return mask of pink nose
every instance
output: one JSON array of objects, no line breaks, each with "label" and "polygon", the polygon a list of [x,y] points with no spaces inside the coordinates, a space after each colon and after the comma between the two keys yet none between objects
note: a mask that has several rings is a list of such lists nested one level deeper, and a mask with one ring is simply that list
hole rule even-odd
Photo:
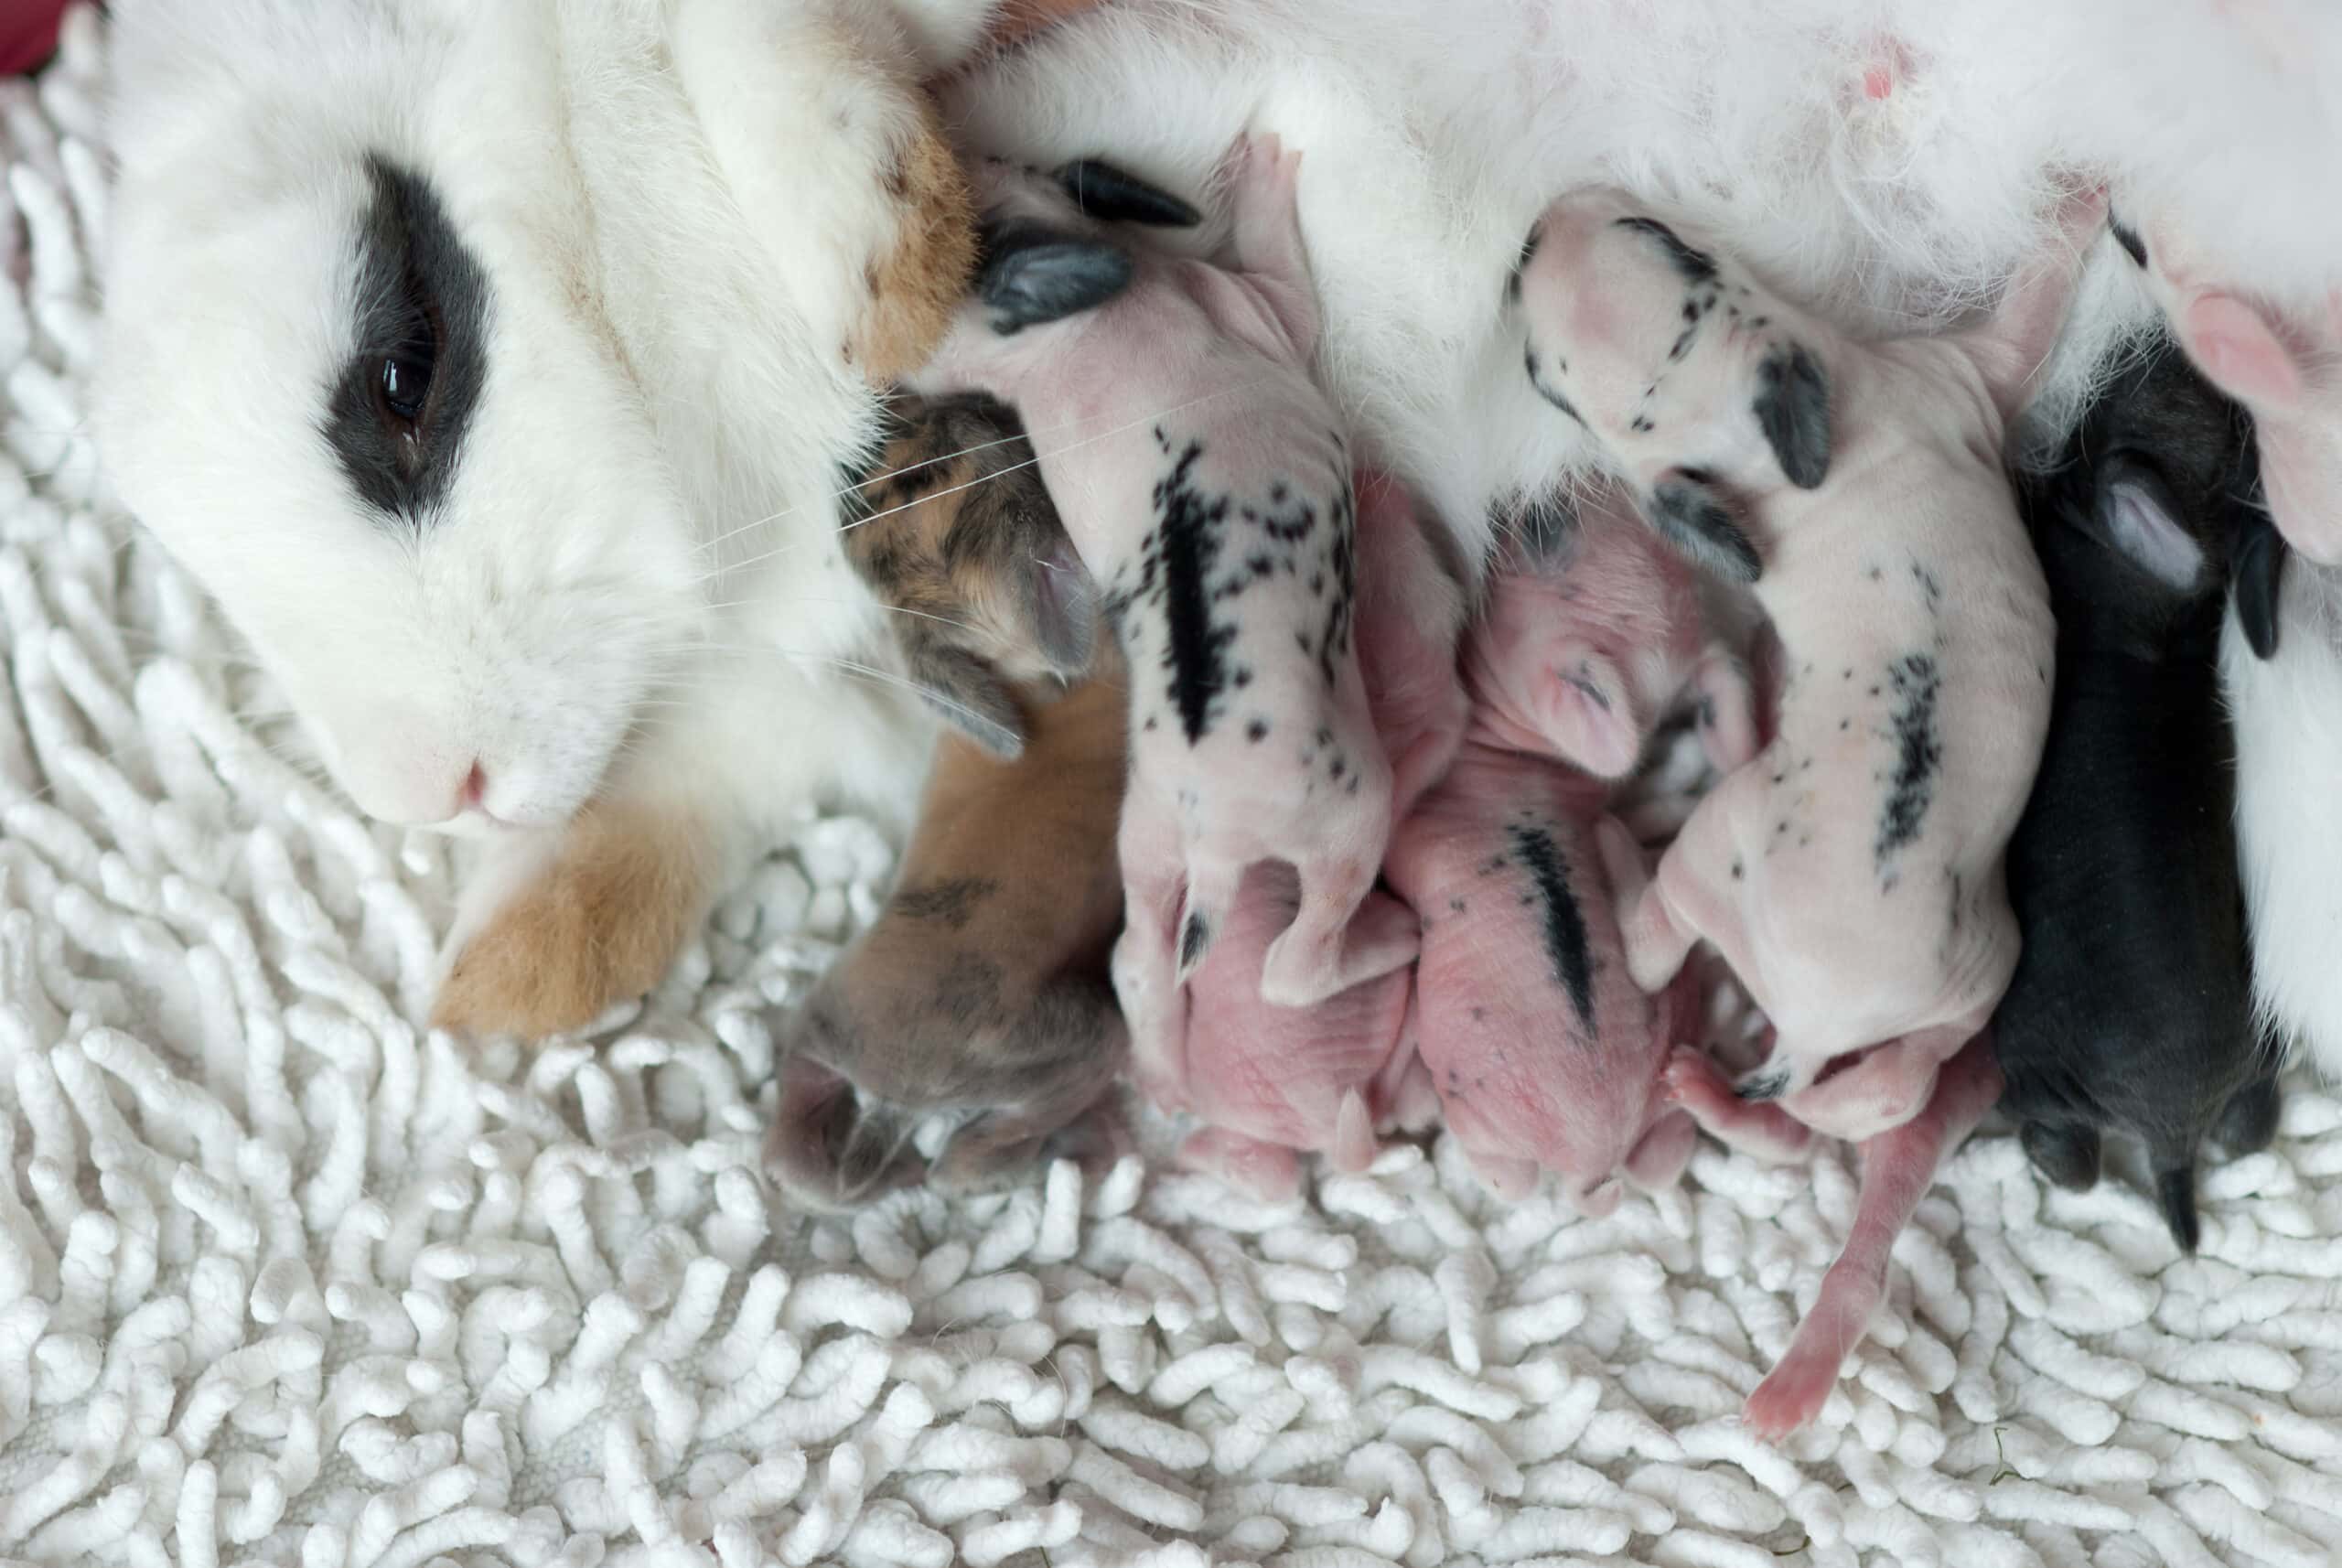
[{"label": "pink nose", "polygon": [[459,789],[455,809],[449,815],[459,815],[467,810],[483,807],[487,780],[482,768],[476,759]]}]

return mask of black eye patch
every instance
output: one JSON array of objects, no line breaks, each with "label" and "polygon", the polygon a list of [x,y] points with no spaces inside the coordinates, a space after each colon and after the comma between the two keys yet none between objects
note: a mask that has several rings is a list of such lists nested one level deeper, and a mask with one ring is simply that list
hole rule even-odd
[{"label": "black eye patch", "polygon": [[1695,284],[1712,281],[1717,274],[1717,267],[1713,256],[1688,244],[1665,224],[1647,217],[1628,217],[1617,220],[1615,226],[1648,235],[1662,248],[1672,266],[1686,282]]},{"label": "black eye patch", "polygon": [[361,501],[384,518],[414,528],[428,521],[446,494],[484,379],[489,290],[484,272],[456,233],[435,190],[424,177],[377,155],[364,164],[372,196],[355,239],[356,284],[351,351],[328,387],[323,433]]},{"label": "black eye patch", "polygon": [[379,155],[369,155],[364,170],[373,193],[356,235],[356,285],[350,352],[326,391],[326,438],[363,503],[389,521],[422,528],[445,499],[487,374],[487,274],[460,239],[427,178]]}]

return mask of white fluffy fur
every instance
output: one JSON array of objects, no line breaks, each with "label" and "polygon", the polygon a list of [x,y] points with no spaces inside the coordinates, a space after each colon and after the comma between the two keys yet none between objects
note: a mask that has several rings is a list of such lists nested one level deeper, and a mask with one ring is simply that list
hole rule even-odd
[{"label": "white fluffy fur", "polygon": [[[2183,210],[2252,285],[2276,296],[2309,293],[2330,282],[2342,252],[2342,212],[2328,196],[2338,118],[2342,14],[2307,0],[2155,6],[2152,25],[2122,0],[1460,0],[1433,7],[1404,0],[1118,0],[963,85],[957,102],[979,146],[1041,160],[1079,154],[1123,158],[1173,187],[1197,188],[1215,151],[1247,121],[1305,150],[1300,206],[1330,324],[1322,369],[1367,434],[1423,481],[1468,542],[1483,536],[1488,503],[1509,489],[1541,488],[1585,454],[1576,433],[1553,423],[1513,371],[1517,347],[1499,328],[1500,285],[1533,214],[1560,189],[1601,177],[1677,206],[1795,297],[1870,329],[1935,323],[1982,302],[2040,242],[2060,184],[2101,176],[2125,199]],[[2035,415],[2052,428],[2068,420],[2104,348],[2147,308],[2111,247],[2100,255]],[[1883,100],[1864,92],[1872,68],[1885,70]]]},{"label": "white fluffy fur", "polygon": [[[339,782],[381,815],[427,815],[479,753],[499,815],[553,823],[595,789],[648,796],[723,831],[839,784],[893,811],[907,802],[921,722],[825,661],[866,656],[875,617],[828,545],[836,469],[867,437],[872,400],[834,349],[859,246],[877,219],[869,129],[811,30],[838,24],[879,55],[951,68],[972,49],[993,0],[515,0],[491,7],[281,0],[127,0],[120,90],[124,220],[110,274],[113,366],[101,416],[124,494],[223,602],[290,693]],[[1492,500],[1545,488],[1589,454],[1528,392],[1500,319],[1501,284],[1531,218],[1558,189],[1600,177],[1676,204],[1794,295],[1871,329],[1943,320],[1982,302],[2039,239],[2053,188],[2078,170],[2112,176],[2119,198],[2179,212],[2242,277],[2275,296],[2316,291],[2342,251],[2342,208],[2327,199],[2342,17],[2309,0],[2182,0],[2143,27],[2120,0],[1119,0],[962,79],[953,97],[972,145],[1037,158],[1101,154],[1190,190],[1248,122],[1305,149],[1301,212],[1329,317],[1322,371],[1373,444],[1422,486],[1469,546],[1485,542]],[[398,155],[431,175],[497,290],[491,378],[450,515],[411,550],[369,529],[315,434],[323,376],[337,356],[360,151]],[[2106,343],[2148,306],[2107,251],[2036,408],[2036,424],[2063,423]],[[545,847],[517,836],[500,882]]]},{"label": "white fluffy fur", "polygon": [[[838,476],[870,439],[876,400],[840,353],[883,217],[884,128],[902,111],[838,68],[841,38],[882,59],[905,47],[883,10],[733,0],[540,0],[478,7],[252,0],[134,0],[123,8],[115,117],[123,168],[100,422],[123,496],[220,599],[290,696],[338,783],[378,817],[435,822],[478,756],[494,814],[543,831],[503,835],[466,914],[467,927],[546,850],[548,836],[593,792],[650,801],[731,843],[816,795],[839,793],[898,816],[915,791],[927,722],[884,685],[834,662],[878,660],[878,618],[834,546]],[[443,514],[409,541],[361,514],[320,432],[327,383],[346,354],[363,153],[398,158],[432,180],[490,287],[487,380]]]},{"label": "white fluffy fur", "polygon": [[2237,812],[2240,849],[2253,939],[2255,993],[2264,1015],[2295,1051],[2307,1057],[2327,1079],[2342,1079],[2342,813],[2337,812],[2334,782],[2342,779],[2342,571],[2289,561],[2281,591],[2279,645],[2267,662],[2251,655],[2233,613],[2224,629],[2221,663],[2239,747]]}]

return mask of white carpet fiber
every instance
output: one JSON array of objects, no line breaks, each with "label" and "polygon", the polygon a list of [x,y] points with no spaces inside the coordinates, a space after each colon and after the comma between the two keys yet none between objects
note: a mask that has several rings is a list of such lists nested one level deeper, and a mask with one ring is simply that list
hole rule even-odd
[{"label": "white carpet fiber", "polygon": [[1263,1212],[1195,1177],[1129,1163],[1099,1184],[1063,1165],[1010,1196],[953,1206],[912,1193],[846,1225],[769,1216],[754,1169],[772,1053],[763,1019],[872,906],[887,852],[865,825],[825,821],[752,875],[652,1004],[589,1044],[478,1053],[417,1029],[449,882],[441,841],[366,826],[269,751],[270,698],[188,581],[104,498],[78,424],[95,326],[89,260],[104,221],[91,104],[102,39],[87,15],[43,85],[1,84],[0,650],[0,1557],[10,1562],[421,1568],[425,1564],[1276,1564],[1303,1568],[1632,1562],[1703,1568],[1904,1563],[1977,1567],[2334,1563],[2342,1542],[2342,1105],[2296,1086],[2273,1150],[2207,1173],[2204,1254],[2179,1262],[2150,1204],[2120,1179],[2082,1198],[2044,1195],[2009,1137],[1972,1141],[1898,1246],[1890,1303],[1818,1428],[1777,1452],[1733,1420],[1832,1260],[1854,1198],[1846,1154],[1773,1169],[1703,1149],[1681,1190],[1585,1224],[1546,1201],[1495,1207],[1444,1153],[1317,1184],[1306,1208]]}]

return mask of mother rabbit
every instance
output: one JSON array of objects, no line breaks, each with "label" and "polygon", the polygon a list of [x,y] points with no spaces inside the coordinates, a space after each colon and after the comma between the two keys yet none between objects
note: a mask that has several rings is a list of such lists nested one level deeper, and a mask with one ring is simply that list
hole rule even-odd
[{"label": "mother rabbit", "polygon": [[[1547,490],[1593,454],[1526,389],[1503,311],[1520,233],[1559,191],[1600,179],[1675,207],[1804,304],[1863,330],[1952,321],[2036,251],[2071,171],[2111,179],[2118,204],[2183,223],[2223,275],[2281,304],[2330,289],[2342,208],[2326,200],[2342,21],[2301,0],[2178,5],[2149,37],[2126,23],[2124,1],[1901,0],[123,0],[119,14],[122,165],[101,435],[124,497],[223,602],[303,715],[336,779],[372,815],[495,835],[459,913],[443,1021],[529,1031],[573,1025],[653,980],[706,906],[716,867],[811,797],[906,811],[927,734],[915,708],[842,666],[876,659],[878,614],[835,556],[833,490],[871,444],[877,382],[922,358],[947,317],[972,244],[965,198],[919,83],[948,70],[953,132],[975,150],[1044,165],[1101,157],[1196,197],[1238,128],[1273,132],[1308,155],[1298,207],[1327,323],[1318,370],[1343,412],[1483,557],[1493,502]],[[2045,427],[2071,419],[2105,345],[2153,306],[2100,260],[2035,406]],[[969,63],[991,23],[1085,13],[1001,60]]]},{"label": "mother rabbit", "polygon": [[214,596],[294,705],[332,779],[371,817],[489,840],[459,907],[435,1022],[530,1035],[573,1027],[655,982],[711,902],[722,867],[817,798],[903,817],[915,795],[929,727],[890,669],[878,610],[838,555],[836,490],[874,446],[880,386],[924,358],[962,292],[974,245],[965,190],[920,82],[979,44],[994,3],[641,0],[131,0],[117,7],[114,137],[120,161],[97,424],[120,495]]}]

